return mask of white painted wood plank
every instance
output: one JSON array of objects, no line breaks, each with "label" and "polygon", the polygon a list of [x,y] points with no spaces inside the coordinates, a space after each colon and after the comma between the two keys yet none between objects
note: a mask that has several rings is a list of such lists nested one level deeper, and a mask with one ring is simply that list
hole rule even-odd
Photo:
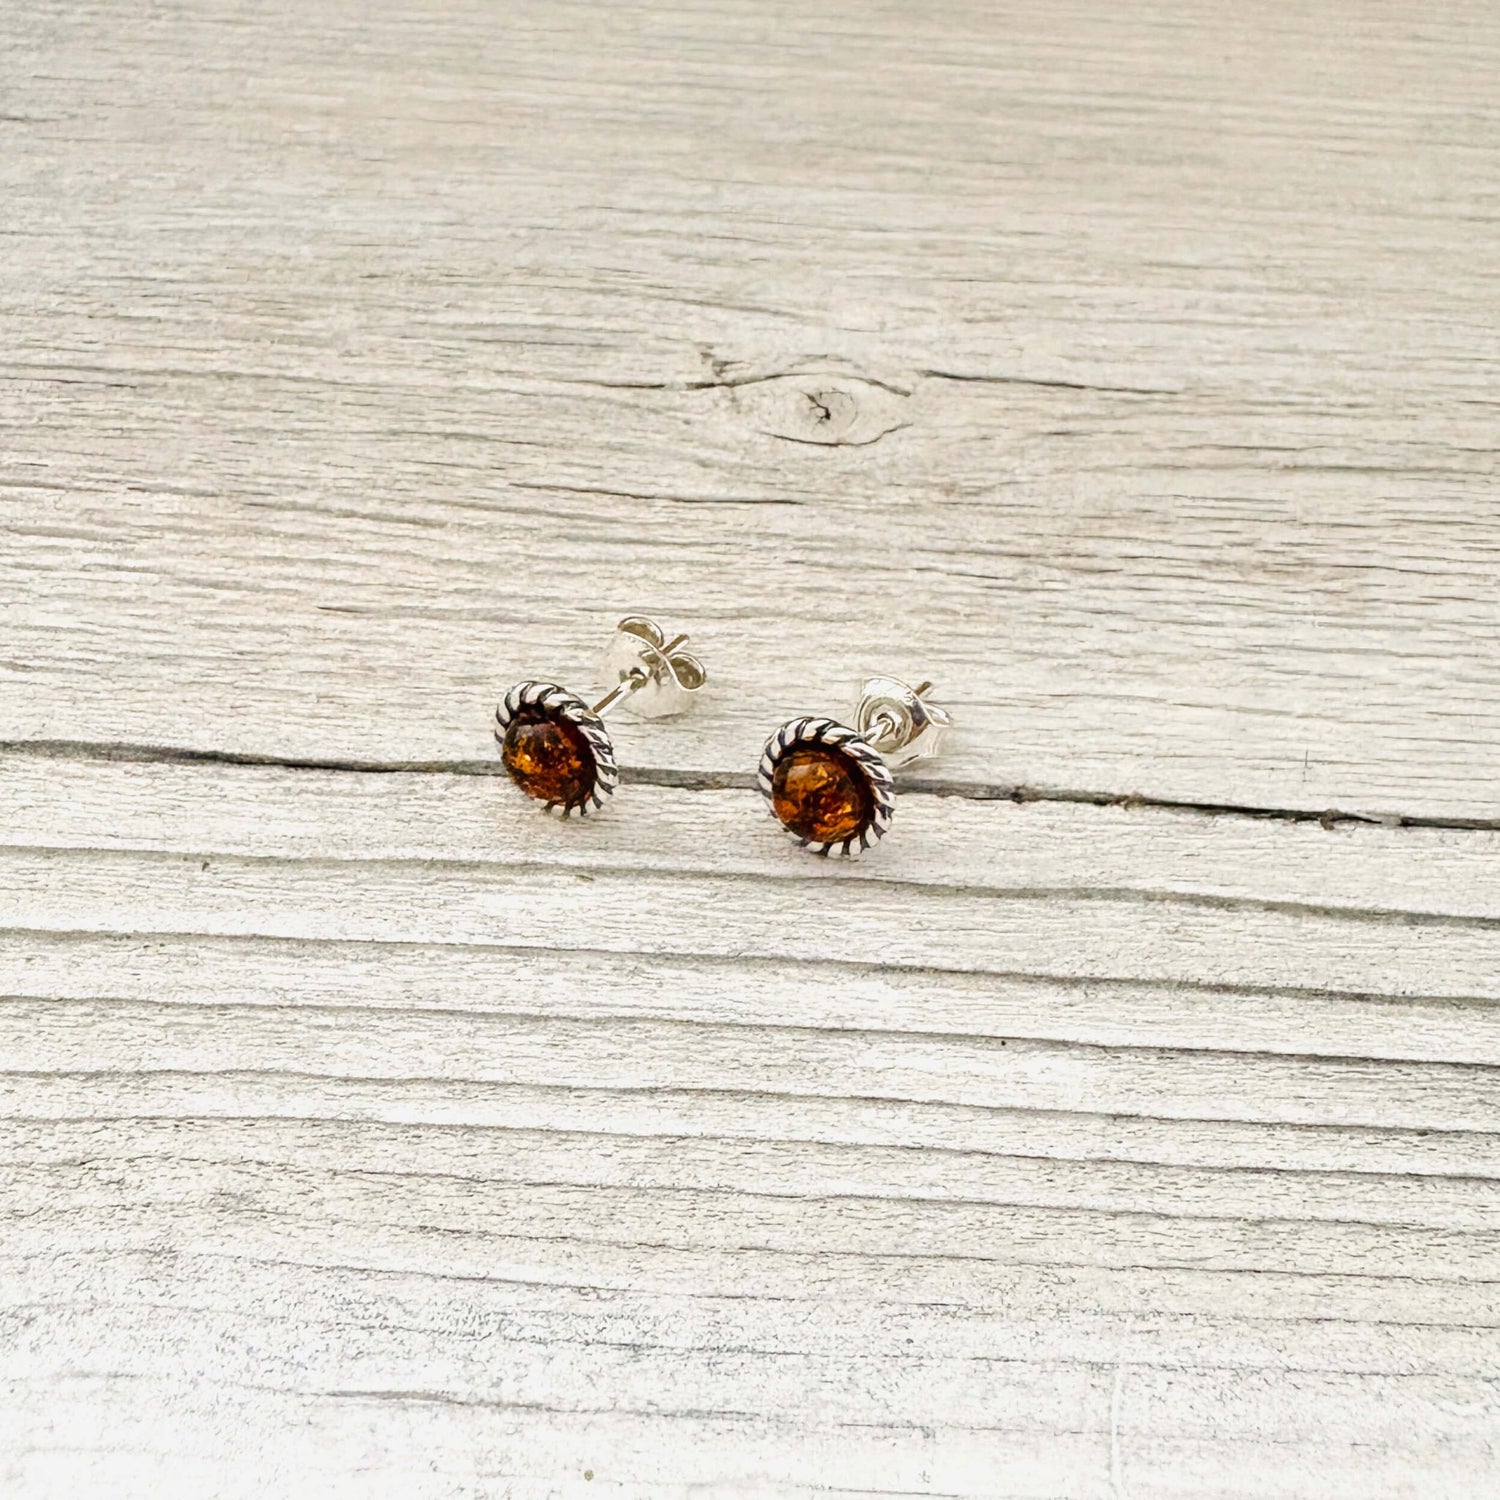
[{"label": "white painted wood plank", "polygon": [[[967,972],[1022,972],[1109,980],[1125,976],[1160,983],[1295,987],[1489,1001],[1500,999],[1494,926],[1480,921],[1433,925],[1351,923],[1324,913],[1208,906],[1187,919],[1167,903],[1026,892],[1012,897],[963,896],[867,882],[840,887],[837,901],[807,900],[804,891],[742,876],[697,881],[631,872],[475,871],[394,863],[349,870],[331,901],[326,866],[219,857],[205,871],[196,856],[98,855],[21,851],[0,853],[0,876],[12,889],[7,905],[13,925],[75,930],[303,937],[336,942],[438,942],[526,949],[581,948],[613,953],[695,954],[725,963],[788,959]],[[721,920],[726,904],[738,908],[738,922]]]},{"label": "white painted wood plank", "polygon": [[1500,919],[1500,838],[1485,832],[1162,814],[1156,810],[913,795],[898,798],[896,831],[871,854],[853,861],[807,859],[781,838],[758,797],[727,788],[684,795],[652,785],[625,784],[602,813],[581,821],[541,818],[495,766],[493,775],[366,773],[288,775],[278,768],[138,763],[14,754],[0,759],[7,846],[62,851],[191,852],[197,841],[216,854],[306,861],[422,863],[517,869],[539,864],[559,870],[668,871],[830,883],[893,882],[939,892],[961,887],[976,894],[1082,894],[1280,907],[1354,918]]},{"label": "white painted wood plank", "polygon": [[[21,1056],[8,1057],[16,1071],[0,1081],[0,1101],[9,1120],[136,1119],[304,1120],[322,1118],[452,1129],[549,1128],[566,1134],[860,1145],[1012,1157],[1037,1162],[1143,1163],[1149,1166],[1204,1166],[1246,1171],[1297,1171],[1491,1179],[1496,1173],[1496,1142],[1485,1132],[1320,1121],[1161,1115],[992,1103],[960,1105],[938,1097],[886,1098],[739,1085],[715,1089],[711,1115],[704,1112],[705,1089],[637,1079],[602,1083],[517,1083],[505,1078],[412,1078],[390,1067],[369,1077],[250,1063],[255,1039],[236,1025],[234,1049],[220,1048],[217,1069],[84,1067],[76,1053],[66,1057],[72,1068],[19,1068]],[[147,1013],[132,1050],[157,1054],[163,1021]]]},{"label": "white painted wood plank", "polygon": [[1500,153],[1492,98],[1500,35],[1492,6],[1351,17],[1330,49],[1320,19],[1271,0],[1236,11],[1194,0],[1142,15],[1100,5],[777,8],[684,4],[425,6],[422,14],[282,3],[247,12],[209,6],[155,28],[46,3],[7,16],[5,343],[0,731],[6,738],[163,743],[286,757],[455,763],[487,758],[488,708],[515,677],[544,673],[587,688],[600,635],[625,608],[651,606],[697,629],[716,679],[699,721],[621,737],[627,764],[745,775],[767,730],[794,710],[839,710],[862,669],[932,675],[967,726],[942,774],[957,783],[1493,822],[1500,814],[1500,701],[1494,689],[1500,556],[1494,499],[1499,260],[1483,193]]},{"label": "white painted wood plank", "polygon": [[[24,1494],[67,1482],[130,1493],[225,1483],[245,1455],[276,1453],[330,1492],[520,1493],[641,1493],[814,1494],[835,1475],[851,1494],[1111,1495],[1117,1468],[1139,1494],[1300,1495],[1340,1495],[1461,1494],[1495,1459],[1499,1244],[1495,835],[909,796],[896,834],[872,859],[835,869],[785,844],[749,793],[627,786],[612,817],[576,826],[541,818],[497,778],[101,762],[33,755],[7,759],[0,995],[1,1379],[9,1381],[7,1482]],[[289,1449],[273,1438],[295,1408],[298,1437]]]},{"label": "white painted wood plank", "polygon": [[[855,1429],[837,1445],[840,1484],[823,1483],[830,1450],[774,1423],[764,1423],[747,1445],[758,1478],[748,1487],[724,1457],[731,1421],[704,1417],[691,1424],[646,1415],[555,1414],[505,1408],[453,1411],[434,1401],[404,1412],[379,1395],[341,1397],[342,1413],[330,1415],[325,1404],[262,1395],[248,1414],[243,1401],[221,1413],[206,1413],[192,1392],[177,1393],[174,1407],[188,1439],[170,1471],[187,1483],[214,1483],[225,1468],[202,1454],[234,1452],[246,1420],[264,1423],[251,1430],[269,1439],[267,1465],[254,1475],[230,1469],[225,1496],[258,1495],[263,1488],[310,1482],[337,1497],[385,1494],[384,1481],[367,1475],[369,1453],[385,1432],[404,1450],[444,1456],[389,1472],[401,1491],[425,1497],[494,1490],[532,1500],[553,1496],[580,1497],[611,1491],[631,1497],[725,1495],[981,1496],[1046,1500],[1112,1500],[1111,1474],[1117,1466],[1143,1494],[1214,1497],[1283,1495],[1322,1465],[1317,1493],[1352,1500],[1370,1492],[1458,1495],[1425,1452],[1412,1458],[1384,1445],[1360,1450],[1338,1440],[1320,1452],[1292,1441],[1277,1447],[1245,1439],[1230,1450],[1234,1458],[1261,1465],[1242,1478],[1187,1490],[1179,1477],[1198,1470],[1205,1445],[1192,1436],[1152,1444],[1122,1421],[1110,1442],[1108,1381],[1092,1388],[1099,1414],[1089,1430],[1059,1430],[1041,1440],[1000,1430],[962,1436],[943,1448],[922,1432]],[[1171,1376],[1143,1381],[1133,1394],[1146,1419],[1168,1404],[1203,1410],[1249,1402],[1232,1382],[1204,1388]],[[109,1428],[91,1422],[85,1430],[103,1439],[104,1459],[89,1453],[69,1468],[86,1483],[126,1473],[130,1496],[150,1493],[161,1481],[163,1469],[138,1455],[108,1453]],[[608,1474],[645,1469],[654,1477],[642,1483],[611,1484]],[[489,1461],[465,1437],[474,1427],[483,1432]],[[145,1412],[161,1392],[137,1395],[134,1409]],[[988,1475],[978,1491],[968,1488],[968,1474]],[[1071,1402],[1062,1420],[1080,1421]]]},{"label": "white painted wood plank", "polygon": [[[0,18],[0,1118],[0,1489],[8,1496],[678,1499],[749,1496],[1474,1498],[1500,1465],[1500,694],[1500,526],[1493,503],[1500,269],[1486,188],[1500,153],[1500,25],[1477,3],[1326,18],[1274,0],[1162,7],[671,3],[199,7],[88,12],[48,0]],[[510,679],[544,672],[586,689],[603,631],[641,606],[692,628],[715,674],[703,711],[674,725],[618,727],[629,783],[606,821],[567,828],[527,814],[494,772],[488,713]],[[848,869],[799,858],[744,789],[763,735],[792,711],[840,710],[861,670],[933,676],[963,727],[876,857]],[[1210,816],[1128,804],[1146,801],[1375,816],[1391,827]]]}]

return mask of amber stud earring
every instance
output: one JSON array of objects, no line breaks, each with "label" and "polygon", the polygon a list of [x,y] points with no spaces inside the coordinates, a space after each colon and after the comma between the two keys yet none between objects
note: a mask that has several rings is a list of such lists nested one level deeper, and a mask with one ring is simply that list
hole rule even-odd
[{"label": "amber stud earring", "polygon": [[681,649],[689,639],[684,633],[669,641],[657,623],[641,615],[621,620],[605,659],[615,684],[593,705],[555,683],[527,680],[512,687],[496,710],[495,731],[505,769],[519,790],[565,817],[597,810],[614,791],[619,779],[615,751],[602,716],[623,703],[645,718],[669,717],[687,709],[708,677],[699,659]]},{"label": "amber stud earring", "polygon": [[853,856],[873,846],[888,830],[896,808],[892,768],[934,755],[952,721],[948,713],[927,700],[931,682],[914,689],[893,678],[877,677],[864,682],[851,728],[828,718],[804,717],[790,721],[769,738],[759,764],[757,783],[773,814],[798,843],[815,854]]}]

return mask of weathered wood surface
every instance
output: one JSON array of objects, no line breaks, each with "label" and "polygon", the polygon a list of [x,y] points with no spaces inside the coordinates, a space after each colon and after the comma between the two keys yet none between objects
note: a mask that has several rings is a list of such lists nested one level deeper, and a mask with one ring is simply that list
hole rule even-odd
[{"label": "weathered wood surface", "polygon": [[26,1494],[53,1482],[257,1495],[312,1481],[337,1493],[569,1493],[591,1469],[602,1492],[1079,1495],[1469,1494],[1496,1457],[1500,1236],[1500,834],[1213,819],[1154,811],[907,798],[898,839],[852,869],[796,861],[746,792],[626,787],[616,818],[571,828],[518,814],[495,778],[64,762],[46,756],[8,761],[3,1025],[8,1366],[17,1431],[7,1479]]},{"label": "weathered wood surface", "polygon": [[[1295,5],[466,4],[78,7],[45,1],[0,16],[0,1494],[81,1497],[955,1496],[1071,1500],[1478,1497],[1500,1473],[1500,234],[1500,16],[1488,5],[1357,7],[1338,22]],[[541,672],[584,688],[613,619],[643,606],[693,630],[715,678],[708,702],[679,724],[619,727],[629,778],[607,820],[571,827],[527,815],[494,771],[487,716],[508,681]],[[745,789],[763,734],[792,711],[838,711],[868,669],[933,676],[963,727],[874,856],[850,868],[798,858]]]},{"label": "weathered wood surface", "polygon": [[1495,501],[1500,390],[1499,23],[1490,4],[1371,11],[1327,34],[1327,17],[1296,4],[1066,5],[436,4],[420,8],[276,2],[253,7],[9,6],[4,54],[6,518],[26,542],[0,559],[9,613],[0,713],[11,738],[147,742],[305,758],[464,762],[486,755],[483,702],[515,665],[586,679],[604,622],[643,602],[696,626],[721,688],[701,718],[655,737],[652,764],[743,773],[768,720],[808,707],[834,710],[869,665],[937,675],[967,727],[944,774],[955,781],[1419,817],[1500,820],[1500,510]]}]

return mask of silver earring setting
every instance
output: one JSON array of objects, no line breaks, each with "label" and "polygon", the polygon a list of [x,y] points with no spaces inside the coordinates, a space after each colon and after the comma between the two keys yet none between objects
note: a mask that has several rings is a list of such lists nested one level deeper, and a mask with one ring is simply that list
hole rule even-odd
[{"label": "silver earring setting", "polygon": [[514,685],[496,710],[494,730],[506,772],[521,791],[564,817],[599,810],[618,785],[619,773],[613,745],[602,716],[623,703],[642,717],[668,717],[685,711],[708,677],[700,661],[682,649],[689,637],[683,634],[669,641],[657,623],[641,615],[621,620],[605,660],[615,683],[594,706],[554,682],[528,681]]},{"label": "silver earring setting", "polygon": [[877,677],[864,682],[851,728],[827,718],[805,717],[789,721],[768,740],[759,764],[757,782],[771,812],[798,843],[814,854],[853,856],[868,849],[888,832],[896,808],[892,769],[935,754],[952,721],[947,712],[927,700],[930,682],[914,689],[893,678]]}]

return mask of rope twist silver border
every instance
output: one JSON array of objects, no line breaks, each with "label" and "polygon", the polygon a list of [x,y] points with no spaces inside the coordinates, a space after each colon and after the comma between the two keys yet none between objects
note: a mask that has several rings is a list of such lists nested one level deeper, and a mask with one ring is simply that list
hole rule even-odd
[{"label": "rope twist silver border", "polygon": [[887,832],[895,812],[895,790],[892,775],[885,761],[856,730],[823,717],[805,717],[786,722],[767,742],[758,766],[757,784],[774,818],[774,774],[779,761],[800,746],[826,746],[836,748],[855,764],[867,780],[872,796],[872,817],[865,827],[845,840],[827,843],[806,839],[781,825],[790,838],[811,852],[824,857],[834,853],[851,858],[872,847]]},{"label": "rope twist silver border", "polygon": [[593,757],[594,781],[590,790],[580,799],[569,803],[545,802],[544,811],[566,818],[575,813],[582,817],[603,807],[603,798],[612,795],[620,780],[613,745],[602,719],[578,696],[553,683],[526,681],[512,687],[496,710],[494,734],[498,745],[503,749],[505,736],[510,726],[524,708],[541,709],[550,717],[575,726],[581,733]]}]

